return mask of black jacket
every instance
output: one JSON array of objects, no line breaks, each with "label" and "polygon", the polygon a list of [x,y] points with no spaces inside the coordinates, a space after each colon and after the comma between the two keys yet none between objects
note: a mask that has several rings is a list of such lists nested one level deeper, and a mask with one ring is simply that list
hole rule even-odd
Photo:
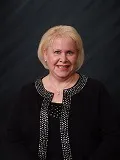
[{"label": "black jacket", "polygon": [[[116,114],[115,107],[112,102],[111,98],[103,85],[99,81],[88,78],[87,82],[83,89],[79,93],[72,96],[71,101],[71,107],[69,117],[69,134],[70,142],[72,153],[73,160],[116,160],[120,158],[119,151],[120,153],[120,133],[117,122],[117,118]],[[11,117],[9,121],[3,146],[3,160],[16,160],[14,159],[21,160],[38,160],[37,156],[39,139],[39,116],[42,100],[43,102],[44,97],[40,96],[37,91],[34,83],[24,86],[21,92],[19,100],[13,109]]]}]

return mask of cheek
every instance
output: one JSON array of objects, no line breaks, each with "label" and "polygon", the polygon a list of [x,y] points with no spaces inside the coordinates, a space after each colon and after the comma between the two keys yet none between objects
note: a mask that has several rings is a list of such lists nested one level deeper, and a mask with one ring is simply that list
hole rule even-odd
[{"label": "cheek", "polygon": [[79,57],[76,56],[74,57],[72,57],[71,60],[70,60],[73,65],[75,65],[77,62],[77,58]]},{"label": "cheek", "polygon": [[57,63],[58,62],[58,58],[51,56],[49,57],[47,58],[49,59],[47,59],[50,65],[53,65]]}]

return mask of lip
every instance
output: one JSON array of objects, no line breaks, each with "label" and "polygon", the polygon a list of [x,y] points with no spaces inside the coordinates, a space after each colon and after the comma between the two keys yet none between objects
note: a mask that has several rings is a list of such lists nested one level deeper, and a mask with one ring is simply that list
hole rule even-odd
[{"label": "lip", "polygon": [[68,71],[69,67],[69,65],[57,65],[57,68],[61,71]]},{"label": "lip", "polygon": [[68,68],[70,66],[68,65],[57,65],[58,68]]}]

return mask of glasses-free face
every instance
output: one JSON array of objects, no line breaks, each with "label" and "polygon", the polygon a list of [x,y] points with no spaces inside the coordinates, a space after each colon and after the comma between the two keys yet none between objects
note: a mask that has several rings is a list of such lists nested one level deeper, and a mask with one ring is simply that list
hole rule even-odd
[{"label": "glasses-free face", "polygon": [[49,73],[53,76],[57,78],[69,78],[74,72],[75,74],[77,60],[78,56],[78,54],[75,42],[70,38],[66,38],[60,37],[62,38],[56,38],[53,42],[44,52],[44,59],[45,59],[49,69]]}]

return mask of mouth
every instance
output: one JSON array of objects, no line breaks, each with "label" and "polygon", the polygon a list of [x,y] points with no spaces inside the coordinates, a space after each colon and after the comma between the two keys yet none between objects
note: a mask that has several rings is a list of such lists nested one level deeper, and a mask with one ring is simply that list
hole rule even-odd
[{"label": "mouth", "polygon": [[60,69],[65,69],[69,68],[69,65],[58,65],[56,66]]}]

